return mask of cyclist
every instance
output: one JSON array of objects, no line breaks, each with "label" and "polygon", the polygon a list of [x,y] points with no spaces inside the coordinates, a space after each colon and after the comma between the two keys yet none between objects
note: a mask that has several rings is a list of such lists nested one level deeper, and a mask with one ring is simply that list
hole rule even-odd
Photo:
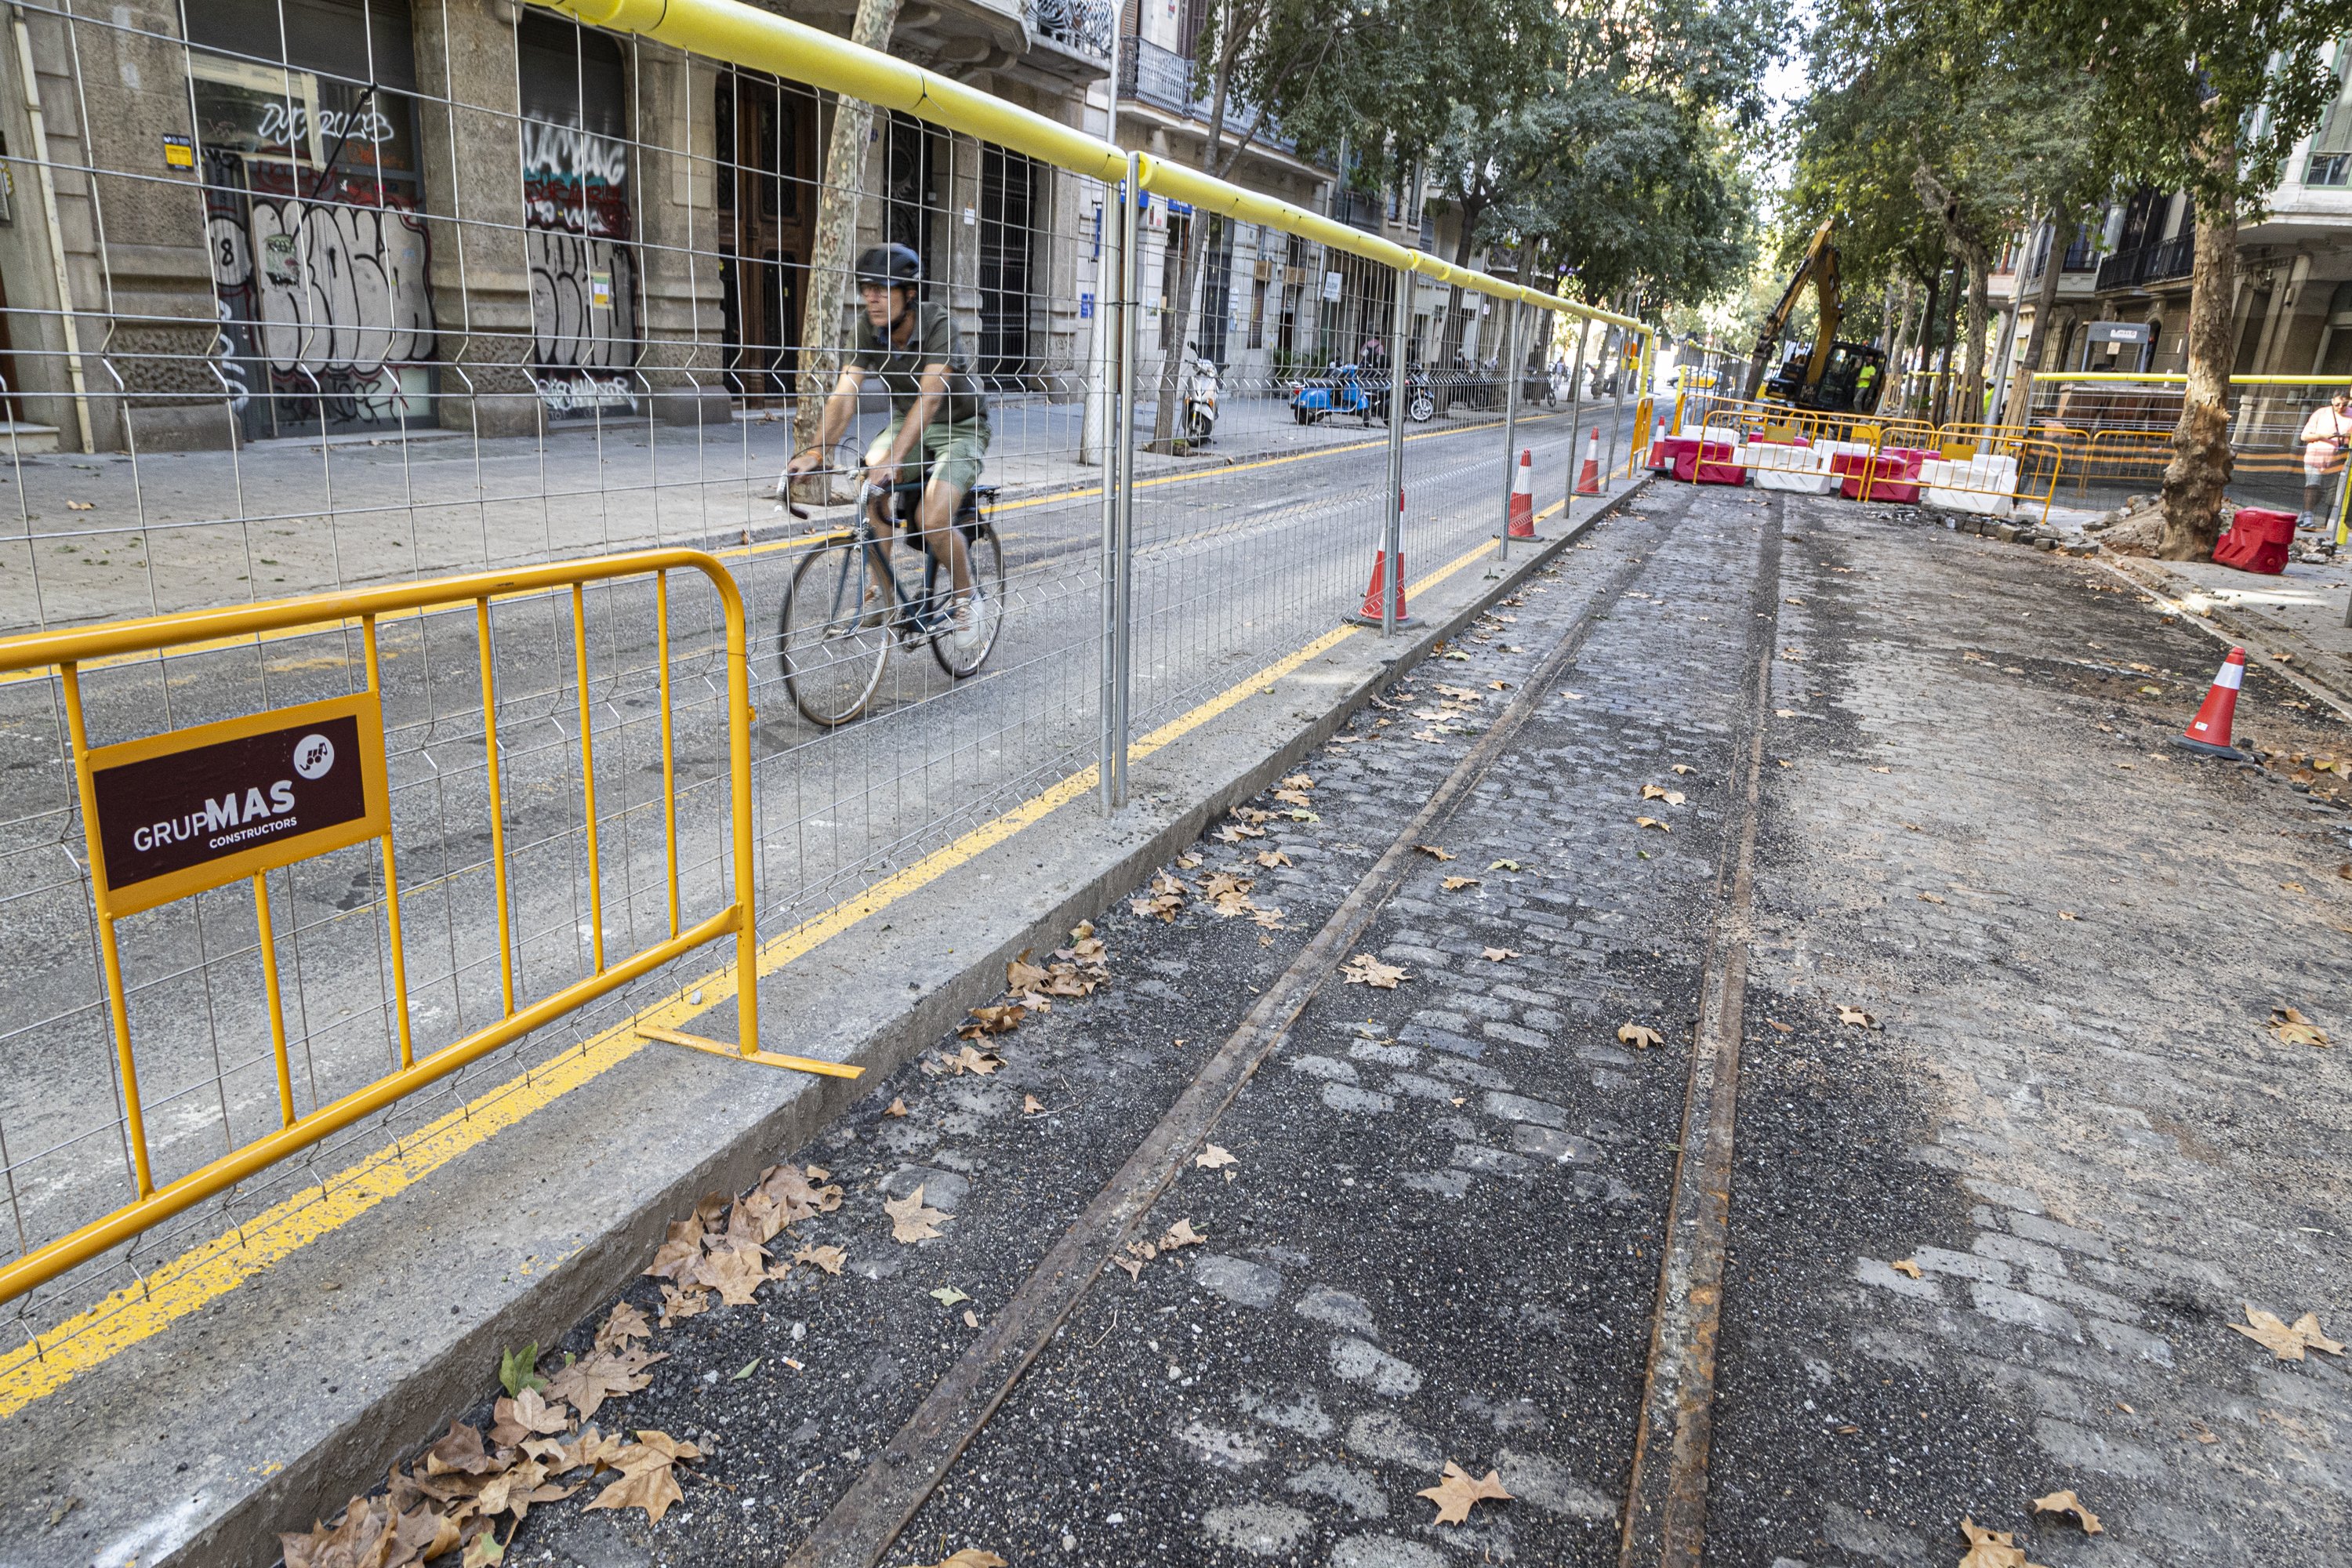
[{"label": "cyclist", "polygon": [[[894,243],[867,248],[857,258],[854,276],[865,314],[854,350],[821,414],[817,441],[790,459],[783,480],[819,467],[856,415],[860,392],[868,374],[879,376],[892,405],[891,420],[865,453],[864,482],[887,489],[897,486],[912,458],[919,461],[925,479],[918,522],[926,548],[949,563],[951,582],[950,637],[960,654],[984,645],[989,606],[971,576],[963,534],[952,525],[958,508],[980,478],[991,434],[983,396],[966,347],[942,305],[919,302],[923,264],[912,247]],[[887,606],[891,595],[878,575],[886,570],[891,533],[883,524],[866,597],[870,614]]]}]

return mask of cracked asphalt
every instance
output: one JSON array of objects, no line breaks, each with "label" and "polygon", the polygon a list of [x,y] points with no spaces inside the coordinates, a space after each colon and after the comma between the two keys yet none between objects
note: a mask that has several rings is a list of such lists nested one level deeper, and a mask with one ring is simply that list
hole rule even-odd
[{"label": "cracked asphalt", "polygon": [[[2345,1562],[2352,1375],[2324,1352],[2284,1363],[2225,1327],[2244,1303],[2346,1328],[2345,1053],[2279,1042],[2263,1025],[2279,1005],[2343,1029],[2352,895],[2345,816],[2262,769],[2203,762],[2171,745],[2222,650],[2096,567],[1927,527],[1910,511],[1666,484],[1638,498],[1304,763],[1308,807],[1261,796],[1256,837],[1226,822],[1166,869],[1192,889],[1171,921],[1117,903],[1096,917],[1112,980],[992,1041],[1005,1065],[986,1076],[905,1067],[790,1160],[824,1166],[845,1197],[792,1237],[847,1252],[840,1278],[807,1271],[656,1332],[653,1385],[599,1412],[603,1426],[662,1429],[707,1451],[667,1518],[535,1507],[505,1560],[586,1566],[782,1562],[876,1457],[1509,701],[1529,715],[1353,949],[1406,972],[1393,990],[1328,978],[1209,1136],[1232,1163],[1188,1166],[1134,1235],[1157,1238],[1182,1221],[1206,1239],[1101,1275],[882,1561],[926,1564],[973,1547],[1024,1563],[1330,1563],[1341,1568],[1616,1563],[1719,863],[1737,829],[1736,747],[1759,654],[1771,658],[1706,1562],[1750,1568],[1956,1563],[1963,1517],[2007,1531],[2051,1568]],[[2243,694],[2239,731],[2352,752],[2342,725],[2259,669]],[[1510,1491],[1447,1526],[1422,1496],[1449,1461]],[[951,1216],[938,1240],[897,1244],[880,1205],[915,1189]],[[1278,922],[1216,914],[1199,885],[1223,870]],[[2065,1487],[2102,1517],[2096,1539],[2030,1504]],[[1528,675],[1568,635],[1585,640],[1549,689],[1524,691]],[[595,1317],[556,1350],[585,1352]]]}]

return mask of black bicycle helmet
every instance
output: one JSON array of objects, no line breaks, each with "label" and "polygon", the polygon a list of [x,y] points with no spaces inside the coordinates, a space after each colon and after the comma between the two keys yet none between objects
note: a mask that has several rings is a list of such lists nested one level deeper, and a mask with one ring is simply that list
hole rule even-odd
[{"label": "black bicycle helmet", "polygon": [[913,248],[903,244],[892,243],[867,248],[858,258],[854,270],[856,286],[916,287],[922,282],[923,268],[920,258]]}]

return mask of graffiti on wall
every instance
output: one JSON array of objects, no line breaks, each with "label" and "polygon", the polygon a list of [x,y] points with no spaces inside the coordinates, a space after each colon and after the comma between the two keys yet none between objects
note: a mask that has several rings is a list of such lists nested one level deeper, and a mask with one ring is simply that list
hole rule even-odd
[{"label": "graffiti on wall", "polygon": [[216,201],[207,221],[207,241],[223,327],[219,348],[234,405],[243,415],[258,395],[287,403],[275,420],[284,424],[390,425],[428,417],[429,385],[420,363],[433,356],[436,338],[427,279],[428,236],[418,215],[401,207],[331,205],[236,192],[235,205]]},{"label": "graffiti on wall", "polygon": [[533,380],[547,408],[553,414],[636,408],[637,292],[629,206],[627,150],[622,142],[573,127],[529,121],[523,124],[524,205],[533,331]]}]

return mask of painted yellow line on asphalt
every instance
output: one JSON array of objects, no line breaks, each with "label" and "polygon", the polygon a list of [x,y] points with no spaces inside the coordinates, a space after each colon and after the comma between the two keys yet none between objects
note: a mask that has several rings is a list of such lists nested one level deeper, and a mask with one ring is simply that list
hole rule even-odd
[{"label": "painted yellow line on asphalt", "polygon": [[[151,1337],[448,1164],[451,1161],[637,1054],[647,1043],[636,1032],[640,1023],[677,1030],[735,997],[736,974],[726,969],[690,982],[670,998],[592,1037],[580,1049],[509,1080],[319,1184],[293,1194],[240,1227],[227,1231],[148,1271],[140,1284],[118,1290],[28,1344],[0,1355],[0,1418],[53,1393],[73,1378]],[[1098,769],[1089,765],[854,897],[761,944],[757,969],[765,977],[1095,789]],[[1132,742],[1130,758],[1148,757],[1359,633],[1341,625]],[[1424,591],[1482,558],[1490,547],[1483,542],[1406,589],[1409,595]]]}]

